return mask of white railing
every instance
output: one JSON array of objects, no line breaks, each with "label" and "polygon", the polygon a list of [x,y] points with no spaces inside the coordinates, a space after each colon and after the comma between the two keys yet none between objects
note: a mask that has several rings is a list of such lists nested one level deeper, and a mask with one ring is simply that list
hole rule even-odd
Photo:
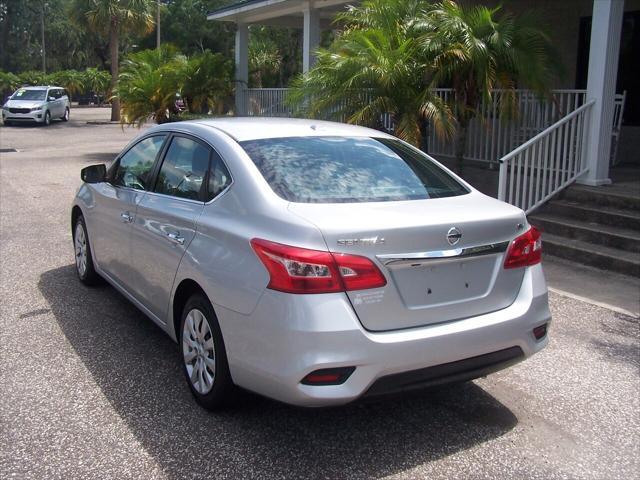
[{"label": "white railing", "polygon": [[533,137],[500,159],[498,198],[521,208],[528,213],[541,205],[548,199],[573,182],[586,171],[583,159],[585,147],[586,131],[592,106],[596,100],[591,101],[579,107]]},{"label": "white railing", "polygon": [[244,104],[246,107],[246,114],[250,116],[283,117],[287,117],[292,116],[292,110],[286,102],[286,98],[289,88],[250,88],[244,90]]},{"label": "white railing", "polygon": [[[503,90],[493,90],[491,102],[483,103],[478,116],[472,120],[468,128],[465,159],[483,162],[494,162],[559,119],[584,103],[586,95],[585,90],[556,90],[552,92],[550,98],[540,99],[533,92],[526,90],[515,90],[514,95],[516,113],[513,119],[507,119],[500,113],[500,105],[507,93]],[[293,115],[292,109],[286,102],[288,88],[250,88],[244,90],[243,103],[246,108],[246,115],[253,116],[284,117]],[[430,154],[440,156],[454,156],[454,141],[439,138],[434,129],[430,129],[427,149]],[[392,134],[395,126],[392,116],[387,114],[381,117],[379,125]],[[453,99],[453,89],[435,89],[436,94],[444,101],[450,104]]]},{"label": "white railing", "polygon": [[621,94],[616,94],[614,98],[614,112],[613,119],[612,142],[611,165],[616,165],[618,162],[617,155],[619,140],[622,124],[626,99],[626,90]]},{"label": "white railing", "polygon": [[[559,119],[585,103],[586,90],[553,90],[549,98],[539,98],[534,92],[527,90],[515,90],[512,101],[516,109],[512,119],[501,114],[501,104],[506,102],[507,90],[492,90],[491,102],[482,102],[478,115],[470,123],[467,129],[467,142],[464,159],[482,162],[495,162],[512,150],[534,136]],[[440,138],[432,128],[428,140],[428,152],[433,155],[455,157],[455,142]],[[438,95],[445,103],[452,104],[454,93],[452,89],[435,89]]]}]

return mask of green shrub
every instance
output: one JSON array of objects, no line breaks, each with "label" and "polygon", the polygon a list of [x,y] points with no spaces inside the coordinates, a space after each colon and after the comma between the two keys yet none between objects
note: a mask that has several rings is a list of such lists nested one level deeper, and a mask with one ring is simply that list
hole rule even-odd
[{"label": "green shrub", "polygon": [[165,45],[159,50],[147,50],[129,55],[122,64],[121,71],[115,93],[120,98],[122,116],[120,120],[124,123],[141,125],[151,118],[158,123],[163,123],[169,120],[170,114],[175,113],[175,100],[183,81],[186,58],[176,52],[174,48]]},{"label": "green shrub", "polygon": [[217,114],[225,113],[233,103],[233,65],[221,55],[207,51],[190,59],[180,54],[173,46],[165,45],[159,50],[147,50],[131,54],[123,62],[116,92],[121,100],[122,123],[141,125],[150,119],[158,123],[182,119],[178,114],[175,104],[178,93],[182,96],[190,113],[194,114],[198,117],[211,111]]},{"label": "green shrub", "polygon": [[0,71],[0,93],[4,99],[4,96],[14,92],[21,85],[20,78],[16,75],[10,72],[6,72]]},{"label": "green shrub", "polygon": [[188,60],[184,67],[181,92],[191,113],[206,113],[210,111],[219,114],[228,110],[233,103],[233,63],[221,55],[207,51]]}]

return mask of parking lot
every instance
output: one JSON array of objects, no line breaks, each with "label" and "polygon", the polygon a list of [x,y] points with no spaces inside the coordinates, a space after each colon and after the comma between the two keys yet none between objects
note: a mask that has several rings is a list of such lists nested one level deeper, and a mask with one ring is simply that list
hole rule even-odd
[{"label": "parking lot", "polygon": [[204,411],[193,402],[182,374],[177,346],[110,286],[87,289],[76,280],[70,229],[70,203],[80,182],[79,171],[83,166],[109,161],[140,130],[107,123],[108,109],[73,109],[70,123],[57,122],[48,127],[0,127],[0,331],[0,478],[34,479],[145,478],[171,479],[204,478],[445,478],[585,478],[608,479],[637,477],[640,467],[640,334],[639,319],[556,294],[550,296],[553,321],[550,346],[540,354],[512,368],[478,381],[407,396],[320,410],[294,408],[244,393],[234,408],[217,414]]}]

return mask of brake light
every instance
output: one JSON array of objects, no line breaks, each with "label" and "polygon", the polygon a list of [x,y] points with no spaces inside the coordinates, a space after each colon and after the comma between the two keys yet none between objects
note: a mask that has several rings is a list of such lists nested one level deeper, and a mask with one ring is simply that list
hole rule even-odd
[{"label": "brake light", "polygon": [[327,293],[376,288],[386,285],[386,280],[384,276],[372,261],[365,257],[343,254],[333,254],[327,251],[313,250],[285,245],[261,239],[251,239],[252,247],[269,272],[270,278],[268,288],[289,293]]},{"label": "brake light", "polygon": [[535,227],[531,227],[528,231],[523,234],[512,241],[508,249],[504,265],[505,269],[524,267],[534,265],[541,262],[542,250],[542,241],[540,232]]}]

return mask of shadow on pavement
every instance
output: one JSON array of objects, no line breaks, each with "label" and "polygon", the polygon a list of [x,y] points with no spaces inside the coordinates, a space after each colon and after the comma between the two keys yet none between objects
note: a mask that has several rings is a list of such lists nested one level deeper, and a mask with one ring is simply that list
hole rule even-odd
[{"label": "shadow on pavement", "polygon": [[596,338],[591,340],[591,344],[603,355],[611,362],[622,363],[628,364],[636,369],[640,369],[640,358],[638,346],[640,339],[640,331],[638,328],[638,318],[636,318],[619,313],[615,313],[612,320],[600,323],[600,327],[605,335],[600,335]]},{"label": "shadow on pavement", "polygon": [[265,478],[339,478],[376,477],[396,473],[454,453],[503,435],[518,423],[510,410],[473,383],[371,403],[360,402],[339,408],[315,410],[294,408],[250,394],[243,394],[233,410],[217,413],[205,412],[193,402],[181,371],[177,347],[167,336],[114,289],[108,286],[89,289],[78,283],[72,264],[42,273],[38,285],[62,330],[106,397],[145,449],[171,478],[200,478],[218,476]]}]

